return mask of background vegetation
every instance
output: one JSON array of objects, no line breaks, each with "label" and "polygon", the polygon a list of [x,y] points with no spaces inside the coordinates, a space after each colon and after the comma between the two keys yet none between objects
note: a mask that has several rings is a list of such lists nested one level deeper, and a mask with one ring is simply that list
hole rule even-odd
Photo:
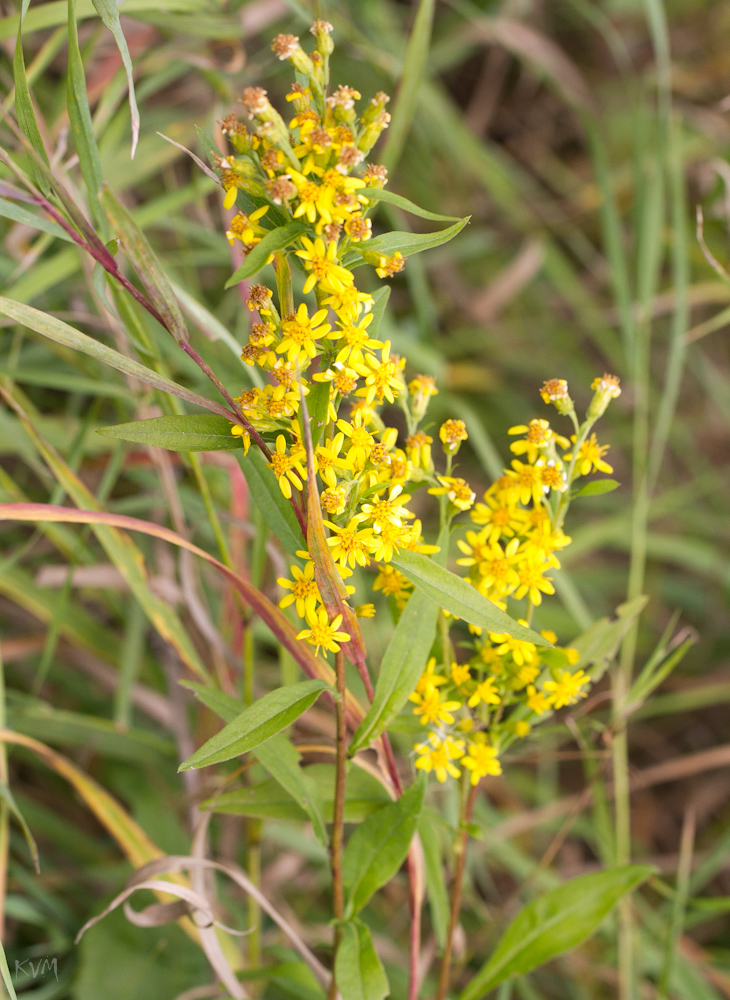
[{"label": "background vegetation", "polygon": [[[471,435],[460,456],[463,473],[480,493],[508,459],[507,428],[545,413],[536,388],[548,377],[566,378],[579,405],[588,404],[590,380],[604,370],[619,373],[625,389],[600,428],[621,490],[574,505],[558,594],[534,619],[566,642],[630,597],[649,595],[639,629],[622,651],[624,669],[653,653],[697,638],[680,663],[632,717],[628,737],[633,859],[653,862],[661,873],[636,902],[642,993],[700,1000],[730,996],[727,886],[730,752],[727,594],[730,529],[727,517],[730,368],[723,330],[730,319],[730,286],[710,255],[726,260],[730,83],[726,57],[730,15],[726,6],[688,0],[447,1],[437,3],[432,44],[412,91],[412,122],[393,149],[393,188],[431,211],[473,219],[457,240],[410,262],[394,281],[387,335],[416,369],[438,377],[433,418],[462,417]],[[7,727],[57,748],[120,800],[154,845],[172,854],[190,850],[191,804],[211,792],[198,772],[177,775],[177,764],[216,730],[215,718],[180,689],[181,663],[149,628],[135,597],[87,529],[1,525],[0,622]],[[236,263],[225,240],[221,200],[212,181],[166,136],[204,156],[195,126],[213,135],[245,85],[264,84],[279,105],[290,81],[268,48],[276,31],[304,32],[315,11],[295,0],[221,4],[208,0],[126,0],[122,22],[133,62],[142,131],[134,160],[124,68],[114,39],[85,0],[78,0],[79,41],[104,179],[132,210],[180,291],[194,341],[231,388],[246,386],[234,345],[246,340],[249,317],[237,289],[222,290]],[[236,559],[255,570],[264,550],[262,521],[229,464],[213,455],[197,466],[100,436],[96,428],[160,412],[123,376],[1,320],[0,386],[28,415],[25,426],[10,405],[0,409],[0,500],[69,503],[79,480],[107,509],[177,526],[204,549],[217,550],[204,504],[214,504]],[[65,778],[15,747],[6,768],[15,802],[36,839],[43,867],[34,875],[22,827],[11,821],[8,863],[0,868],[0,928],[9,963],[57,957],[59,978],[17,980],[36,998],[172,1000],[211,978],[206,960],[177,927],[136,928],[118,911],[73,945],[78,928],[121,888],[130,869],[113,838]],[[457,959],[466,964],[493,941],[522,898],[600,866],[616,849],[611,818],[610,745],[593,737],[608,716],[608,680],[560,727],[544,727],[486,786],[468,859],[463,920],[472,951],[457,937]],[[2,294],[45,310],[114,345],[122,343],[93,264],[51,227],[42,232],[0,193]],[[215,825],[215,855],[243,863],[313,948],[325,947],[329,872],[322,851],[281,820],[224,817]],[[217,581],[147,538],[142,541],[154,593],[177,608],[200,658],[220,677],[249,640],[256,640],[255,688],[266,691],[293,670],[255,626],[217,598]],[[366,93],[396,89],[415,7],[395,0],[337,0],[320,12],[336,25],[334,76]],[[68,54],[65,2],[30,6],[23,27],[25,64],[51,166],[73,192],[81,183],[64,91]],[[501,991],[500,998],[611,998],[618,990],[615,927],[607,924],[600,938]],[[405,880],[380,898],[375,936],[396,997],[405,996],[408,907]],[[274,925],[243,941],[249,959],[279,968],[256,987],[270,1000],[312,991]],[[169,341],[152,339],[143,322],[133,346],[180,381],[206,392],[199,370]],[[14,109],[13,65],[19,10],[4,5],[0,75],[6,112]],[[457,802],[448,790],[440,795],[437,849],[450,859]],[[71,470],[64,480],[43,461],[41,440],[56,448]],[[313,711],[312,745],[332,737],[331,720]],[[426,928],[425,955],[435,954],[439,918],[434,911]],[[230,887],[223,901],[238,918],[249,904]],[[706,257],[695,234],[696,205],[704,206]],[[383,641],[372,627],[367,640],[376,652]]]}]

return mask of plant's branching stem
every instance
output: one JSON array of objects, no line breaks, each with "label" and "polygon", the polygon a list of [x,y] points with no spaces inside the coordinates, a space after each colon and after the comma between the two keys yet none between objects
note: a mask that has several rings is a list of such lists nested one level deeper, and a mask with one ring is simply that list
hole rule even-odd
[{"label": "plant's branching stem", "polygon": [[[331,861],[333,885],[333,912],[336,920],[342,920],[344,913],[344,891],[342,875],[342,864],[344,829],[344,812],[346,787],[347,735],[345,713],[346,682],[345,671],[345,655],[341,649],[335,657],[336,682],[338,696],[335,703],[336,717],[336,778],[333,811],[334,809],[331,848]],[[333,960],[336,958],[341,936],[341,930],[338,924],[335,928]],[[333,977],[329,995],[330,1000],[338,996],[333,963]]]},{"label": "plant's branching stem", "polygon": [[478,788],[478,783],[471,786],[468,796],[463,799],[461,814],[461,830],[456,847],[457,858],[452,893],[452,902],[449,923],[440,970],[437,1000],[445,1000],[449,983],[453,940],[459,917],[468,838],[469,834],[467,826],[471,819]]}]

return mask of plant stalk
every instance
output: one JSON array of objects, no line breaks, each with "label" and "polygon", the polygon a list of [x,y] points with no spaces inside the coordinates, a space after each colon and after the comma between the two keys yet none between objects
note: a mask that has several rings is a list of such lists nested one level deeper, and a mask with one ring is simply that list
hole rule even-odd
[{"label": "plant stalk", "polygon": [[454,878],[450,919],[441,963],[437,996],[437,1000],[445,1000],[449,984],[453,940],[460,913],[464,871],[465,871],[466,851],[469,836],[467,825],[471,819],[477,792],[478,784],[474,784],[470,788],[469,795],[463,798],[460,821],[461,830],[456,847],[457,858]]},{"label": "plant stalk", "polygon": [[[333,913],[336,920],[341,921],[344,915],[344,891],[342,873],[342,865],[344,830],[344,813],[346,784],[347,738],[345,710],[346,684],[344,652],[340,649],[335,656],[337,698],[335,703],[336,719],[336,780],[335,784],[333,824],[331,846],[331,863],[333,886]],[[341,938],[341,930],[338,923],[334,931],[333,976],[328,1000],[335,1000],[337,989],[334,967]]]}]

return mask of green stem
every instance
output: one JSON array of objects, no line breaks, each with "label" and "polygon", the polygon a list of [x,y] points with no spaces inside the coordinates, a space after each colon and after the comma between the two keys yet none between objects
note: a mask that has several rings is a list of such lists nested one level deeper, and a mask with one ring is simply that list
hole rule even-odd
[{"label": "green stem", "polygon": [[460,814],[460,833],[455,847],[456,857],[456,868],[454,878],[449,925],[446,938],[440,969],[437,1000],[445,1000],[447,990],[449,985],[453,940],[460,913],[463,879],[465,868],[468,833],[467,825],[470,823],[479,784],[473,784],[470,789],[468,796],[462,794],[462,800]]},{"label": "green stem", "polygon": [[[344,891],[342,869],[344,834],[344,813],[346,784],[347,738],[345,712],[346,680],[344,654],[341,649],[335,656],[337,695],[335,704],[336,716],[336,777],[333,810],[333,823],[331,845],[331,863],[333,886],[333,913],[336,920],[341,921],[344,915]],[[338,922],[335,927],[332,982],[329,994],[329,1000],[335,1000],[337,993],[336,977],[334,971],[336,959],[341,937],[341,930]]]}]

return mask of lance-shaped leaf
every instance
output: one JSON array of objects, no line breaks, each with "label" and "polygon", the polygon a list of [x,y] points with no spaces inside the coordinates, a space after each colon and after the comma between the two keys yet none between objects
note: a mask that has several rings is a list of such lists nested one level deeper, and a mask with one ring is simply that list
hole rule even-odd
[{"label": "lance-shaped leaf", "polygon": [[466,222],[467,218],[461,217],[449,216],[431,212],[422,208],[406,198],[386,189],[365,188],[358,192],[372,201],[381,201],[393,205],[421,218],[432,221],[445,222]]},{"label": "lance-shaped leaf", "polygon": [[550,891],[527,905],[512,922],[490,958],[460,995],[458,1000],[479,1000],[501,983],[513,976],[522,975],[580,944],[594,933],[619,900],[645,880],[657,870],[648,865],[627,865],[576,878]]},{"label": "lance-shaped leaf", "polygon": [[[296,638],[297,632],[280,609],[256,588],[210,554],[168,528],[129,516],[99,511],[80,510],[52,505],[23,502],[0,504],[0,521],[54,522],[85,524],[102,524],[143,533],[186,549],[214,566],[235,588],[309,677],[323,679],[328,687],[334,687],[335,675],[331,667],[314,653],[310,646]],[[348,724],[354,730],[365,715],[361,706],[348,690],[345,700],[345,708]]]},{"label": "lance-shaped leaf", "polygon": [[341,940],[337,952],[335,966],[335,977],[342,1000],[380,1000],[389,995],[390,989],[387,977],[374,946],[369,928],[359,918],[340,925]]},{"label": "lance-shaped leaf", "polygon": [[100,428],[97,433],[110,438],[159,447],[174,451],[194,452],[241,449],[243,445],[242,438],[231,434],[231,422],[222,417],[214,415],[169,415]]},{"label": "lance-shaped leaf", "polygon": [[420,553],[403,550],[392,557],[393,564],[422,592],[446,611],[470,623],[495,633],[506,633],[518,639],[531,642],[538,646],[551,646],[549,642],[536,632],[521,625],[481,594],[465,580],[441,566],[433,560]]},{"label": "lance-shaped leaf", "polygon": [[420,775],[416,782],[396,801],[385,806],[369,817],[356,829],[349,840],[343,856],[342,875],[346,893],[346,917],[354,916],[363,908],[374,893],[393,878],[406,858],[422,807],[426,784],[424,775]]},{"label": "lance-shaped leaf", "polygon": [[0,296],[0,313],[59,344],[81,352],[147,384],[196,405],[225,416],[230,414],[222,405],[184,387],[134,360],[127,357],[75,329],[66,323],[31,306]]},{"label": "lance-shaped leaf", "polygon": [[20,826],[29,849],[36,873],[40,875],[40,869],[39,854],[36,842],[29,827],[16,802],[10,788],[0,781],[0,801],[3,801]]},{"label": "lance-shaped leaf", "polygon": [[470,217],[465,217],[443,229],[432,233],[423,234],[400,231],[394,231],[372,239],[363,244],[362,249],[353,248],[352,254],[348,254],[345,261],[356,260],[355,254],[366,259],[376,254],[391,256],[397,252],[406,257],[443,245],[455,237],[469,221]]},{"label": "lance-shaped leaf", "polygon": [[15,991],[9,967],[8,968],[7,958],[1,941],[0,943],[0,974],[10,1000],[17,1000],[17,995]]},{"label": "lance-shaped leaf", "polygon": [[293,554],[307,546],[290,503],[282,494],[275,476],[268,467],[264,455],[258,450],[251,448],[247,455],[238,455],[248,487],[254,502],[264,519],[272,534],[281,544],[288,553]]},{"label": "lance-shaped leaf", "polygon": [[400,158],[410,129],[412,125],[424,82],[432,33],[435,8],[435,0],[419,0],[417,12],[410,33],[403,63],[403,68],[386,144],[382,156],[382,161],[389,170],[393,170]]},{"label": "lance-shaped leaf", "polygon": [[131,158],[134,158],[139,136],[140,124],[140,117],[135,95],[133,69],[130,55],[126,40],[121,25],[116,0],[93,0],[94,7],[105,25],[113,35],[123,63],[127,81],[132,133]]},{"label": "lance-shaped leaf", "polygon": [[302,223],[292,222],[279,227],[266,234],[247,256],[245,260],[229,279],[226,283],[225,288],[230,288],[241,281],[254,276],[267,262],[270,255],[289,246],[302,234],[307,231],[308,227]]},{"label": "lance-shaped leaf", "polygon": [[423,671],[436,635],[439,606],[421,591],[417,589],[409,598],[397,624],[382,660],[373,700],[364,720],[354,735],[350,748],[351,753],[370,745],[388,726],[399,713],[413,691]]},{"label": "lance-shaped leaf", "polygon": [[621,484],[615,480],[609,479],[602,479],[589,482],[578,488],[572,491],[571,500],[581,496],[591,496],[604,495],[617,489]]},{"label": "lance-shaped leaf", "polygon": [[101,165],[89,106],[83,61],[79,46],[76,15],[76,0],[68,0],[68,58],[66,86],[68,112],[72,135],[88,196],[97,221],[105,226],[98,202],[98,196],[102,181]]},{"label": "lance-shaped leaf", "polygon": [[167,329],[181,345],[188,342],[188,331],[181,311],[165,273],[148,241],[130,213],[106,185],[98,196],[112,226],[144,287],[150,301],[162,318]]},{"label": "lance-shaped leaf", "polygon": [[[49,166],[48,159],[39,129],[28,85],[22,43],[22,25],[29,6],[30,0],[22,0],[15,51],[13,61],[13,72],[15,88],[15,107],[18,124],[21,130],[28,140],[38,156]],[[43,194],[47,196],[50,192],[50,186],[43,172],[36,168],[31,160],[34,178]]]},{"label": "lance-shaped leaf", "polygon": [[[286,819],[305,823],[309,815],[286,790],[280,782],[272,778],[254,785],[223,793],[202,803],[201,808],[223,813],[258,818]],[[387,790],[372,775],[348,761],[348,768],[344,814],[346,823],[360,823],[368,816],[391,801]],[[335,767],[331,764],[314,764],[302,769],[309,783],[313,783],[321,801],[325,822],[333,823],[334,807]],[[254,751],[257,756],[262,747]]]},{"label": "lance-shaped leaf", "polygon": [[[440,607],[421,591],[417,590],[411,594],[402,612],[381,663],[374,697],[365,718],[353,738],[350,749],[352,753],[371,744],[399,713],[412,693],[428,659],[435,637]],[[439,550],[433,558],[442,566],[447,561],[450,541],[450,527],[444,526],[438,538]]]},{"label": "lance-shaped leaf", "polygon": [[[300,767],[301,756],[285,735],[279,733],[255,749],[259,761],[311,821],[315,835],[325,848],[328,842],[323,811],[323,804],[317,785]],[[184,686],[192,689],[203,703],[227,722],[233,722],[244,708],[238,700],[218,690],[191,682],[183,682]]]},{"label": "lance-shaped leaf", "polygon": [[291,724],[314,703],[322,692],[329,687],[321,680],[308,680],[269,692],[246,709],[178,767],[180,771],[207,766],[224,761],[254,749]]}]

